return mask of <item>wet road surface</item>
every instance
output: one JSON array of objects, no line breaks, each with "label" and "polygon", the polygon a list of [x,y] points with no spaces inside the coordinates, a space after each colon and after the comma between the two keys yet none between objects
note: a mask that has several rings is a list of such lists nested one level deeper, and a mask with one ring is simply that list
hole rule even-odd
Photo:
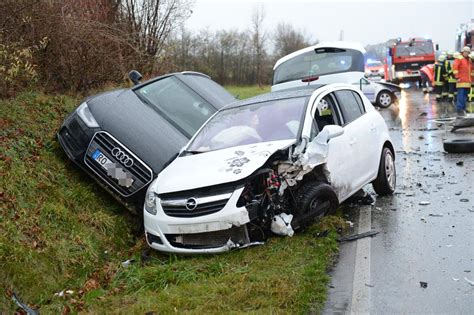
[{"label": "wet road surface", "polygon": [[[448,154],[443,151],[443,139],[474,138],[474,128],[461,129],[453,133],[449,132],[451,127],[437,124],[433,119],[456,116],[453,105],[435,103],[433,96],[425,95],[413,88],[403,92],[399,104],[380,111],[388,126],[396,150],[397,188],[394,196],[378,198],[373,205],[346,207],[344,213],[355,225],[351,232],[355,234],[373,229],[381,231],[376,236],[342,244],[339,260],[332,272],[333,277],[324,314],[362,313],[383,314],[474,314],[474,154]],[[365,190],[375,195],[369,185]],[[420,282],[426,283],[426,288],[422,288]]]}]

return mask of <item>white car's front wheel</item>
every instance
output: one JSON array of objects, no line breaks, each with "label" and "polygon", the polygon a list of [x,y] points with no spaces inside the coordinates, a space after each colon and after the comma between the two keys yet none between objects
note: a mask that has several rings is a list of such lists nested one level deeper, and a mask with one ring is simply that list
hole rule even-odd
[{"label": "white car's front wheel", "polygon": [[394,101],[394,97],[392,93],[386,90],[383,90],[377,95],[376,104],[377,105],[382,108],[388,108]]},{"label": "white car's front wheel", "polygon": [[382,153],[377,177],[372,183],[373,187],[375,191],[378,195],[387,195],[391,194],[395,191],[396,183],[396,174],[395,163],[393,154],[389,148],[384,147]]}]

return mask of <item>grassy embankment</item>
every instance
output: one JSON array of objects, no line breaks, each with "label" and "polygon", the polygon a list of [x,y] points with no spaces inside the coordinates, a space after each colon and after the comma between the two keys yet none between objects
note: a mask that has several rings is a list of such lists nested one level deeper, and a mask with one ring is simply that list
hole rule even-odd
[{"label": "grassy embankment", "polygon": [[[13,313],[15,306],[3,292],[12,289],[23,300],[46,314],[58,314],[67,309],[74,312],[142,314],[149,311],[168,313],[188,311],[194,313],[249,312],[304,313],[310,310],[320,311],[324,301],[329,278],[326,272],[338,247],[335,229],[341,225],[341,218],[330,217],[307,231],[292,237],[273,237],[265,245],[214,256],[186,257],[153,253],[146,261],[141,261],[141,252],[147,248],[142,237],[133,234],[133,220],[125,209],[69,161],[56,141],[55,134],[63,119],[81,100],[63,95],[51,96],[38,93],[24,93],[13,99],[0,101],[0,202],[0,289],[0,313]],[[228,89],[243,98],[263,91],[253,87]],[[330,229],[328,237],[317,238],[315,232]],[[63,290],[74,290],[73,294],[60,297],[53,295]],[[129,258],[136,261],[128,267],[123,267],[121,263]]]}]

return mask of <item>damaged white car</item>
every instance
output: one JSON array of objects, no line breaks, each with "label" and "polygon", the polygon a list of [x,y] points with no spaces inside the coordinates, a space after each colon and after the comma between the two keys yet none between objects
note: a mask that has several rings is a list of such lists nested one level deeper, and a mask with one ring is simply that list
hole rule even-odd
[{"label": "damaged white car", "polygon": [[396,178],[394,159],[394,151],[385,122],[370,102],[358,89],[346,84],[331,84],[270,93],[234,103],[219,111],[205,123],[175,160],[162,171],[148,189],[144,207],[144,223],[147,242],[153,248],[160,251],[180,253],[217,253],[262,242],[272,233],[291,236],[294,230],[301,229],[312,223],[315,219],[336,209],[339,204],[371,182],[378,195],[392,194],[395,190]]}]

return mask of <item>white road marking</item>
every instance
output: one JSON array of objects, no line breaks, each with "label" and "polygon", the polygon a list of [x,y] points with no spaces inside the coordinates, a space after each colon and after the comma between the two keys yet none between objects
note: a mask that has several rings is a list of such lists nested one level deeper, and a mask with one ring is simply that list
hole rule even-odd
[{"label": "white road marking", "polygon": [[[357,240],[356,257],[355,261],[353,285],[351,306],[350,311],[351,314],[369,314],[370,306],[370,285],[371,237],[368,237]],[[371,206],[366,206],[361,208],[359,215],[359,222],[358,233],[363,233],[371,230]]]}]

